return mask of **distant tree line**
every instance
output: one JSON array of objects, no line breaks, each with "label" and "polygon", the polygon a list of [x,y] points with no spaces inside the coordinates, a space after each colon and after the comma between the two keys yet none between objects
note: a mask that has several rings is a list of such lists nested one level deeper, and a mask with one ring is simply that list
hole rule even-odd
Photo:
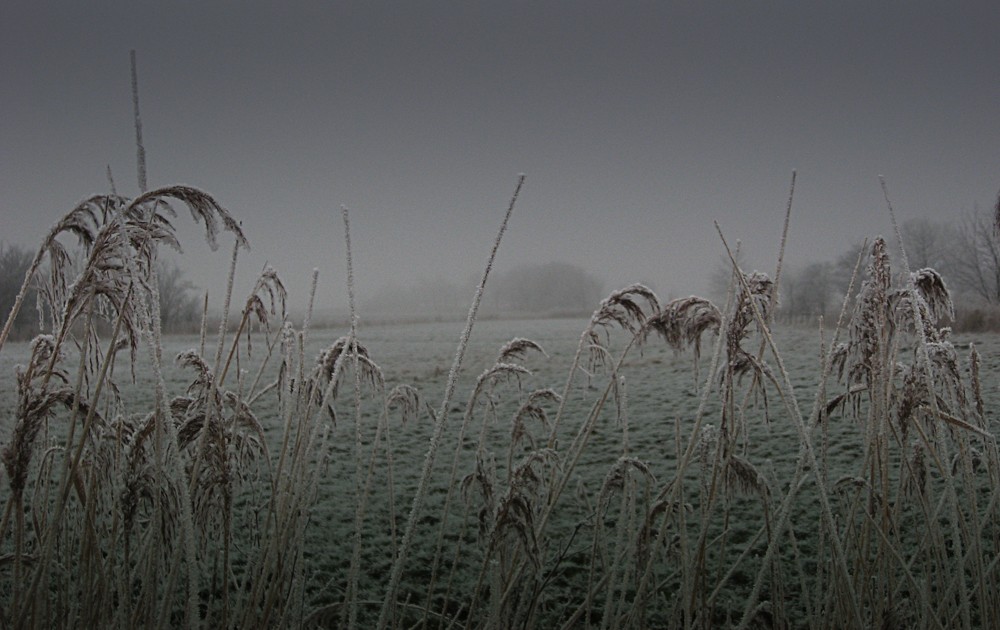
[{"label": "distant tree line", "polygon": [[487,294],[490,298],[488,303],[501,312],[553,315],[563,315],[589,313],[603,300],[603,283],[580,267],[562,262],[552,262],[544,264],[520,266],[500,275],[493,286],[488,287]]},{"label": "distant tree line", "polygon": [[[519,266],[491,277],[484,292],[481,312],[487,316],[553,316],[589,313],[603,300],[603,283],[580,267],[562,262],[545,263]],[[362,303],[362,310],[369,319],[379,321],[408,321],[462,318],[466,315],[475,287],[475,281],[457,284],[438,277],[403,286],[382,287]]]},{"label": "distant tree line", "polygon": [[[958,320],[966,328],[994,327],[1000,324],[1000,231],[997,226],[1000,215],[1000,196],[996,205],[990,212],[978,210],[954,219],[935,220],[924,218],[910,219],[901,224],[900,229],[909,267],[913,271],[923,268],[933,268],[942,275],[956,303]],[[804,319],[836,314],[841,306],[862,247],[862,242],[851,244],[835,261],[814,261],[800,267],[784,271],[779,292],[780,316],[790,319]],[[903,271],[902,261],[895,249],[895,237],[886,235],[893,248],[893,271]],[[867,256],[865,251],[854,289],[855,294],[864,275]]]},{"label": "distant tree line", "polygon": [[187,279],[182,269],[172,262],[161,259],[158,263],[157,277],[160,299],[160,310],[161,324],[163,331],[168,333],[183,332],[191,332],[198,329],[201,320],[202,306],[196,286]]},{"label": "distant tree line", "polygon": [[[186,277],[182,269],[174,262],[161,259],[158,263],[158,283],[160,298],[161,325],[164,332],[170,333],[194,331],[200,323],[201,309],[196,288]],[[34,252],[21,246],[0,243],[0,326],[5,321],[12,308],[23,283],[25,275],[32,262]],[[36,304],[37,289],[35,283],[46,276],[43,268],[35,273],[35,282],[29,284],[28,291],[16,318],[12,332],[12,338],[28,338],[40,333],[40,320]]]}]

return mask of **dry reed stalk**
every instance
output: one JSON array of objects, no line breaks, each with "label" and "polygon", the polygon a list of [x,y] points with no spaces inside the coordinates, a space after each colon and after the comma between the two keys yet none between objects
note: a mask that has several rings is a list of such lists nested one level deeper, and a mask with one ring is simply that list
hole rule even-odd
[{"label": "dry reed stalk", "polygon": [[[564,454],[569,466],[556,473],[560,454],[538,448],[526,422],[535,417],[554,441],[543,407],[532,407],[537,392],[566,401],[550,390],[533,391],[515,415],[507,448],[507,479],[496,475],[482,422],[474,480],[484,495],[481,517],[484,558],[468,605],[449,609],[454,562],[442,613],[436,612],[432,586],[423,604],[398,602],[399,579],[421,501],[415,498],[401,546],[397,551],[388,410],[394,394],[377,393],[383,404],[365,470],[361,445],[361,379],[377,369],[357,340],[352,298],[352,332],[308,379],[304,361],[305,334],[283,327],[283,375],[278,382],[280,413],[286,425],[278,474],[273,474],[264,537],[231,602],[223,594],[222,619],[235,624],[261,621],[285,626],[304,623],[304,512],[316,495],[321,464],[310,467],[314,455],[323,455],[330,424],[313,426],[313,415],[331,405],[345,360],[353,362],[355,418],[355,537],[347,592],[335,613],[342,625],[357,625],[364,600],[358,582],[366,511],[384,434],[390,490],[390,524],[396,581],[381,602],[380,625],[395,625],[397,607],[446,624],[531,627],[547,617],[547,582],[563,560],[546,526],[609,395],[619,404],[622,455],[596,495],[598,516],[617,512],[619,524],[613,535],[600,520],[594,527],[586,591],[568,626],[599,612],[602,627],[648,626],[647,607],[654,593],[664,595],[664,610],[681,624],[696,626],[718,622],[724,588],[764,539],[768,543],[739,626],[789,623],[794,611],[781,597],[800,589],[808,624],[850,622],[895,627],[923,618],[928,627],[975,626],[1000,606],[996,592],[996,519],[1000,514],[1000,464],[984,413],[977,352],[971,349],[967,390],[957,355],[936,324],[951,306],[944,282],[932,269],[906,274],[906,290],[892,289],[886,261],[872,265],[871,298],[861,306],[871,317],[851,333],[871,335],[868,364],[847,371],[848,389],[839,402],[870,396],[863,436],[866,447],[858,473],[828,490],[826,386],[852,288],[848,292],[832,344],[821,343],[821,374],[810,418],[802,417],[769,328],[774,282],[771,286],[735,268],[731,319],[693,298],[646,313],[639,300],[604,311],[582,336],[568,381],[572,383],[585,347],[610,364],[607,384]],[[82,571],[76,579],[51,559],[44,585],[53,587],[52,608],[29,612],[36,627],[53,622],[76,605],[78,624],[114,617],[119,625],[216,619],[211,598],[204,618],[198,610],[190,575],[205,585],[200,565],[209,536],[190,529],[201,524],[200,495],[192,490],[181,500],[166,495],[200,487],[183,459],[195,436],[207,446],[206,467],[214,467],[216,450],[232,444],[216,424],[191,418],[171,438],[160,391],[145,428],[117,422],[119,448],[146,440],[124,459],[157,449],[156,465],[166,479],[150,485],[163,531],[141,531],[136,541],[124,514],[121,528],[126,560],[112,587],[103,583],[114,567],[101,567],[104,498],[92,425],[99,425],[101,389],[110,379],[119,336],[131,321],[123,308],[132,297],[104,307],[94,295],[62,293],[74,306],[54,311],[59,330],[79,319],[115,314],[118,324],[102,361],[96,336],[85,332],[77,382],[101,372],[91,397],[66,395],[75,422],[84,417],[82,438],[71,437],[64,450],[49,449],[40,461],[43,481],[63,462],[63,474],[52,505],[65,505],[58,519],[39,511],[43,532],[62,531],[52,544],[70,550]],[[688,324],[695,337],[682,345],[696,350],[703,331],[720,330],[690,439],[684,447],[678,422],[675,435],[676,469],[654,501],[640,493],[634,470],[626,462],[632,450],[623,366],[630,347],[655,330],[671,345],[684,342]],[[757,384],[774,386],[799,431],[800,451],[792,481],[772,518],[767,481],[748,456],[749,434],[729,430],[748,418],[747,400]],[[812,472],[824,510],[814,529],[820,540],[820,559],[832,547],[833,562],[820,564],[816,582],[808,582],[800,554],[801,530],[792,528],[791,507]],[[169,230],[152,223],[160,203],[149,198],[144,217],[119,223],[121,249],[140,253],[127,275],[149,289],[144,273],[157,243],[169,243]],[[765,523],[732,560],[730,494],[740,491],[760,494]],[[238,332],[221,374],[237,360],[238,390],[204,396],[222,421],[242,411],[245,371],[239,368]],[[684,507],[691,485],[686,479],[703,438],[705,449],[701,513],[690,520]],[[514,343],[481,378],[465,411],[471,421],[476,398],[496,379],[525,373],[511,359]],[[436,449],[476,312],[471,308],[430,446]],[[31,544],[29,528],[21,522],[11,562],[15,574],[37,575],[39,558],[20,551]],[[47,353],[37,368],[44,376],[43,392],[59,403],[62,361]],[[722,428],[709,440],[703,420],[705,400],[717,386],[723,407]],[[780,372],[765,372],[762,352],[750,356],[741,346],[754,325]],[[632,334],[626,349],[615,357],[599,329],[617,325]],[[149,311],[142,328],[157,365],[158,327]],[[746,366],[755,378],[741,404],[737,399],[738,372]],[[537,459],[514,465],[513,449],[526,442]],[[75,331],[49,339],[55,352],[75,341]],[[0,533],[4,538],[10,518],[24,518],[9,499]],[[906,365],[904,333],[918,338],[911,365]],[[232,520],[230,503],[221,518],[227,554]],[[49,505],[49,489],[36,481],[36,506]],[[834,526],[824,496],[842,498]],[[729,363],[722,383],[716,380],[725,342]],[[811,434],[822,421],[823,443],[811,452]],[[189,582],[178,594],[173,583],[187,566]],[[213,373],[203,361],[198,365],[207,388]],[[137,594],[131,591],[132,578],[150,580]],[[79,586],[93,597],[86,602],[69,592]],[[421,485],[428,483],[431,453],[427,454]],[[490,257],[474,306],[478,302],[494,256]],[[145,295],[147,311],[155,310],[156,295]],[[12,448],[7,477],[19,464]],[[773,548],[789,543],[790,559]],[[458,559],[467,519],[454,550]],[[986,494],[975,494],[982,483],[993,484]],[[80,508],[66,497],[76,489]],[[223,559],[226,590],[231,570]],[[14,598],[27,610],[23,591]],[[116,615],[112,599],[124,601]]]},{"label": "dry reed stalk", "polygon": [[[180,555],[183,547],[187,554],[189,590],[188,607],[186,615],[190,623],[196,623],[193,618],[197,609],[197,580],[194,526],[190,500],[194,495],[210,434],[209,425],[221,417],[221,409],[217,405],[220,383],[213,377],[210,382],[209,405],[197,439],[198,445],[193,458],[188,483],[180,482],[184,492],[181,506],[184,513],[182,520],[184,528],[186,545],[176,547],[169,567],[166,582],[168,594],[172,591],[180,566]],[[185,201],[195,219],[202,219],[206,227],[206,237],[210,245],[214,247],[216,230],[215,215],[219,215],[235,235],[223,315],[220,329],[213,374],[217,374],[220,367],[237,258],[240,247],[248,247],[248,243],[234,220],[210,197],[198,191],[184,187],[172,187],[141,196],[153,199],[171,197]],[[152,299],[151,313],[154,369],[159,374],[162,361],[158,292],[154,290],[150,292]],[[165,389],[161,382],[157,387],[160,420],[157,425],[166,425],[169,431],[157,431],[157,445],[168,436],[172,445],[180,442],[167,412]],[[164,602],[159,617],[159,627],[169,619],[167,598]],[[180,462],[175,459],[175,463],[179,468]],[[162,382],[162,374],[157,378]]]},{"label": "dry reed stalk", "polygon": [[239,347],[239,343],[243,332],[247,330],[247,351],[249,356],[252,348],[250,332],[248,328],[251,324],[251,317],[256,317],[258,324],[264,327],[266,332],[270,331],[270,316],[277,316],[280,310],[282,324],[287,315],[286,310],[287,292],[283,283],[273,268],[269,265],[265,265],[246,301],[241,316],[228,356],[218,380],[218,388],[223,386],[230,367]]},{"label": "dry reed stalk", "polygon": [[549,436],[548,449],[555,449],[559,421],[563,413],[575,373],[578,367],[584,346],[587,341],[596,339],[596,347],[606,352],[597,336],[597,329],[607,330],[614,323],[630,334],[629,341],[615,362],[603,393],[593,405],[586,418],[579,428],[568,450],[568,466],[558,480],[553,478],[552,485],[556,490],[548,497],[548,503],[541,517],[539,531],[543,530],[584,449],[599,415],[612,389],[615,385],[622,366],[631,348],[639,343],[646,334],[645,329],[649,317],[640,302],[645,302],[651,314],[659,310],[659,302],[654,293],[643,285],[635,284],[611,293],[594,312],[580,339]]},{"label": "dry reed stalk", "polygon": [[[183,481],[184,476],[183,463],[178,454],[171,458],[173,467],[171,478],[177,483],[181,491],[180,504],[180,530],[181,544],[177,544],[168,571],[166,594],[158,618],[160,627],[169,620],[170,595],[179,569],[181,554],[186,556],[188,584],[188,596],[185,614],[186,622],[195,628],[200,625],[196,617],[198,585],[198,574],[196,570],[196,557],[194,527],[189,488]],[[150,302],[147,332],[154,375],[156,396],[154,406],[156,464],[159,480],[166,472],[168,449],[178,443],[176,429],[169,415],[169,404],[166,394],[166,386],[162,371],[162,337],[158,291],[153,289],[149,291]],[[163,510],[160,493],[156,493],[157,502],[154,506],[154,519],[161,520],[170,517]],[[150,598],[156,597],[155,588],[149,588]],[[152,583],[154,574],[150,570],[146,578]],[[151,562],[148,566],[152,570],[155,565]]]},{"label": "dry reed stalk", "polygon": [[[445,485],[446,491],[435,546],[435,550],[430,567],[431,576],[428,582],[426,599],[430,602],[436,586],[446,530],[447,532],[456,481],[459,458],[465,447],[465,436],[474,417],[476,407],[482,395],[491,393],[499,381],[512,378],[517,379],[531,372],[519,365],[506,362],[521,357],[529,350],[535,350],[544,354],[544,350],[536,343],[526,339],[516,338],[502,346],[494,365],[480,374],[466,404],[453,451],[449,477]],[[477,442],[477,461],[485,454],[486,429],[489,424],[485,417],[481,422],[480,433]],[[453,564],[452,574],[458,567]]]},{"label": "dry reed stalk", "polygon": [[[285,475],[286,460],[293,428],[292,424],[297,400],[301,408],[302,397],[294,392],[296,382],[301,389],[304,380],[300,371],[298,379],[290,379],[286,387],[279,379],[278,392],[279,411],[283,422],[282,440],[277,464],[271,477],[271,487],[262,526],[262,547],[256,557],[251,561],[240,589],[241,597],[237,609],[243,611],[242,624],[252,624],[268,596],[267,588],[273,588],[270,581],[278,579],[278,570],[274,565],[280,553],[279,542],[284,511],[294,489],[291,475]],[[282,344],[283,365],[292,370],[293,360],[294,333],[287,322],[281,336]]]},{"label": "dry reed stalk", "polygon": [[136,51],[133,48],[130,52],[131,80],[131,86],[133,101],[134,124],[136,143],[136,151],[137,179],[140,192],[144,193],[147,189],[147,180],[146,157],[142,136],[142,125],[139,110],[138,78],[137,71]]},{"label": "dry reed stalk", "polygon": [[523,174],[518,177],[516,187],[487,261],[483,275],[477,287],[448,378],[442,403],[435,422],[435,426],[411,508],[406,528],[403,535],[398,555],[394,560],[377,626],[378,630],[382,630],[387,626],[395,604],[395,600],[404,565],[407,558],[418,519],[423,503],[436,454],[443,432],[459,371],[462,365],[469,338],[475,321],[485,285],[491,271],[497,252],[525,178]]},{"label": "dry reed stalk", "polygon": [[[698,444],[698,438],[701,433],[709,396],[715,385],[715,374],[722,356],[723,342],[723,335],[717,335],[708,376],[701,390],[698,407],[695,413],[691,435],[687,446],[679,456],[674,477],[658,495],[657,506],[684,505],[683,486],[683,478],[694,457]],[[643,566],[636,566],[639,576],[633,601],[633,610],[625,623],[634,623],[636,617],[645,613],[647,592],[654,577],[655,553],[650,553]],[[687,537],[687,525],[685,521],[685,511],[682,506],[678,511],[679,553],[683,567],[687,569],[690,565]],[[670,519],[668,510],[662,519],[654,540],[650,547],[655,550],[661,548],[665,540]],[[680,451],[680,427],[678,422],[676,441],[678,451]],[[720,328],[726,328],[727,320],[724,315],[720,321]]]},{"label": "dry reed stalk", "polygon": [[[785,528],[792,500],[798,488],[799,475],[803,474],[803,463],[807,463],[814,472],[820,470],[811,441],[811,433],[818,415],[818,399],[808,426],[803,419],[794,395],[783,396],[796,427],[800,441],[800,455],[795,478],[782,503],[775,531],[780,532]],[[739,628],[745,628],[753,618],[754,611],[763,583],[766,568],[771,564],[777,545],[777,537],[770,541],[750,597],[746,604]],[[765,319],[756,303],[751,301],[750,305],[754,319],[758,322],[759,329],[771,350],[782,377],[782,383],[786,392],[794,391],[780,355],[768,331]],[[821,484],[817,483],[818,493],[821,505],[821,515],[830,531],[836,531],[835,523],[826,490]],[[839,539],[833,538],[834,558],[845,582],[849,580],[850,573],[845,563],[845,554]],[[856,594],[853,589],[848,589],[846,596],[855,617],[854,622],[861,622],[861,614]],[[717,223],[716,228],[734,268],[739,267]],[[749,288],[742,274],[738,274],[745,291],[749,292]]]},{"label": "dry reed stalk", "polygon": [[302,326],[302,333],[307,338],[310,331],[311,324],[314,308],[315,297],[318,284],[319,269],[314,267],[311,279],[310,288],[308,296],[308,304]]},{"label": "dry reed stalk", "polygon": [[[62,517],[69,494],[72,476],[76,461],[73,457],[74,441],[78,418],[80,392],[82,391],[87,362],[82,359],[79,364],[71,409],[71,418],[65,450],[65,455],[58,485],[60,489],[51,526],[44,532],[39,560],[28,587],[26,602],[23,607],[18,606],[21,581],[19,573],[22,548],[23,511],[18,504],[16,529],[15,558],[15,574],[16,580],[14,592],[15,613],[18,627],[26,627],[30,618],[37,625],[39,616],[38,607],[40,602],[37,596],[39,585],[48,578],[52,554],[62,521]],[[94,302],[90,300],[86,312],[87,321],[85,326],[89,328],[94,312]],[[43,393],[48,383],[48,375],[52,373],[54,362],[50,363],[42,387]],[[85,356],[90,337],[85,335],[81,355]],[[80,442],[81,449],[86,440],[86,436],[82,436]],[[93,420],[93,415],[88,413],[88,423]]]},{"label": "dry reed stalk", "polygon": [[[400,409],[400,418],[401,424],[405,425],[408,420],[414,420],[418,419],[420,408],[420,399],[418,391],[412,386],[403,384],[395,386],[386,399],[386,405],[388,409],[396,408]],[[385,429],[388,499],[390,535],[393,548],[393,558],[397,552],[397,536],[396,525],[397,517],[395,503],[394,469],[393,450],[388,420]]]},{"label": "dry reed stalk", "polygon": [[[361,551],[363,522],[367,499],[367,490],[362,494],[362,447],[361,404],[361,373],[359,367],[359,357],[357,341],[357,329],[358,319],[355,302],[349,211],[346,206],[341,206],[344,229],[346,258],[347,284],[350,314],[350,323],[349,344],[353,359],[354,383],[355,439],[354,443],[355,461],[355,494],[356,498],[354,543],[348,575],[345,602],[340,621],[342,625],[346,622],[347,627],[355,627],[357,623],[358,577]],[[377,450],[379,438],[377,435],[373,443],[372,463]]]},{"label": "dry reed stalk", "polygon": [[[308,506],[316,495],[321,470],[326,464],[321,456],[310,471],[308,467],[312,457],[325,452],[330,425],[326,423],[317,437],[317,428],[312,421],[316,388],[324,373],[330,375],[321,406],[327,406],[347,356],[348,340],[342,338],[333,346],[334,352],[329,352],[329,370],[321,360],[312,379],[305,378],[303,363],[303,335],[294,336],[298,346],[299,365],[297,378],[287,378],[287,384],[280,387],[285,430],[283,434],[279,472],[274,475],[275,483],[268,505],[263,538],[267,543],[248,578],[254,576],[247,605],[241,606],[245,616],[244,623],[265,623],[274,612],[284,618],[289,611],[286,605],[286,581],[290,580],[293,593],[302,590],[303,568],[302,562],[295,562],[288,566],[285,561],[285,549],[296,549],[301,556]],[[292,370],[293,343],[287,343],[284,350],[286,370]],[[297,416],[294,445],[290,444],[292,431],[291,420]],[[366,359],[360,362],[362,369],[378,369]],[[358,346],[361,355],[367,352]]]},{"label": "dry reed stalk", "polygon": [[624,329],[636,334],[641,328],[647,317],[638,300],[644,300],[653,312],[659,311],[659,303],[654,293],[639,283],[614,292],[605,299],[593,313],[587,326],[582,333],[562,393],[562,400],[553,421],[547,446],[555,449],[558,435],[558,429],[563,414],[565,402],[569,396],[569,391],[578,369],[584,348],[591,342],[599,348],[600,344],[595,331],[599,327],[606,329],[611,323],[616,322]]},{"label": "dry reed stalk", "polygon": [[[214,373],[218,373],[232,287],[233,276],[238,248],[250,246],[240,227],[224,208],[208,195],[190,187],[174,186],[147,193],[146,163],[139,109],[138,86],[135,50],[131,51],[132,88],[137,150],[137,168],[140,196],[130,203],[124,214],[138,218],[145,230],[135,244],[141,258],[147,259],[147,268],[152,280],[152,287],[156,287],[155,244],[157,239],[179,248],[169,221],[161,219],[157,209],[162,207],[173,214],[167,199],[175,199],[184,203],[196,221],[203,221],[206,231],[206,239],[212,249],[216,249],[217,218],[221,220],[225,229],[233,233],[236,241],[226,296],[222,330],[220,334]],[[156,434],[157,470],[162,474],[163,442],[166,437],[176,444],[177,438],[171,422],[165,421],[167,408],[164,383],[160,369],[162,358],[158,292],[154,289],[149,292],[151,298],[150,327],[151,354],[156,380],[157,430]],[[193,523],[189,499],[191,495],[182,484],[182,522],[185,528],[189,596],[186,614],[189,623],[197,625],[194,615],[196,604],[197,580],[195,562]],[[196,454],[191,482],[195,484],[207,433],[207,420],[199,438],[199,449]],[[171,592],[179,561],[181,545],[178,545],[167,577],[167,593]],[[167,601],[159,618],[161,624],[167,619]],[[156,493],[155,513],[160,512],[159,493]],[[148,205],[152,206],[152,211],[142,211]],[[162,430],[162,424],[168,424],[167,431]],[[212,399],[217,391],[213,384]]]},{"label": "dry reed stalk", "polygon": [[[646,319],[645,313],[634,297],[641,297],[655,310],[658,305],[655,295],[642,285],[633,285],[622,290],[614,292],[602,304],[592,317],[587,330],[591,331],[599,326],[605,329],[614,322],[630,333],[629,341],[613,363],[608,382],[601,395],[592,405],[564,459],[568,464],[558,469],[552,468],[549,490],[537,520],[538,525],[533,527],[532,536],[538,540],[544,540],[543,535],[560,497],[581,457],[599,416],[611,392],[615,388],[624,362],[633,346],[641,340]],[[503,607],[513,594],[516,579],[512,579],[495,605]],[[527,559],[519,563],[513,575],[519,575],[528,568]],[[582,343],[578,349],[572,370],[577,369]],[[536,572],[541,568],[536,561],[532,567]],[[555,452],[554,448],[545,449]]]}]

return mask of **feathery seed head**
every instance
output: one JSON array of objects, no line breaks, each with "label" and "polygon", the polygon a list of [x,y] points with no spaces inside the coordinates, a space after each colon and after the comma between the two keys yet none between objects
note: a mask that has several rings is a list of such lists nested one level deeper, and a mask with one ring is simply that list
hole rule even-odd
[{"label": "feathery seed head", "polygon": [[930,314],[936,323],[945,317],[954,319],[954,307],[951,295],[945,284],[944,280],[940,274],[932,268],[924,268],[911,273],[911,279],[918,293],[928,305]]},{"label": "feathery seed head", "polygon": [[[604,300],[592,316],[590,328],[600,326],[606,328],[615,323],[633,335],[637,335],[640,331],[647,318],[647,310],[651,314],[659,310],[659,301],[653,292],[642,284],[634,284],[613,292]],[[646,310],[642,307],[644,302]]]},{"label": "feathery seed head", "polygon": [[525,355],[530,349],[538,352],[547,358],[548,356],[540,345],[533,341],[524,338],[516,337],[501,347],[496,363],[508,363],[514,359],[523,359]]},{"label": "feathery seed head", "polygon": [[168,200],[173,199],[184,203],[189,209],[193,218],[205,224],[205,240],[214,251],[218,246],[217,237],[219,229],[218,225],[220,221],[224,229],[232,233],[241,247],[249,250],[249,243],[238,222],[210,195],[190,186],[176,185],[147,192],[134,199],[130,205],[128,211],[134,211],[140,208],[152,206],[154,208],[166,207],[173,213]]},{"label": "feathery seed head", "polygon": [[420,405],[420,400],[418,392],[414,387],[404,384],[395,386],[387,398],[386,404],[388,408],[400,408],[403,425],[409,420],[418,418]]},{"label": "feathery seed head", "polygon": [[679,352],[691,346],[697,359],[700,355],[701,341],[702,335],[706,332],[718,333],[722,317],[718,308],[710,300],[694,296],[674,300],[646,320],[642,337],[644,341],[651,331],[658,333],[672,349]]}]

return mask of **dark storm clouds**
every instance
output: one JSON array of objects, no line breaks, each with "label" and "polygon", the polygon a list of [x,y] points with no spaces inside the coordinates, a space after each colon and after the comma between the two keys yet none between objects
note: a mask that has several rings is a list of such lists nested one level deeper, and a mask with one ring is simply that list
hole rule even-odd
[{"label": "dark storm clouds", "polygon": [[[458,282],[479,272],[520,171],[529,177],[499,257],[500,268],[552,259],[576,263],[613,284],[648,281],[664,296],[700,292],[723,250],[711,221],[718,220],[728,239],[741,239],[753,267],[772,268],[792,169],[799,170],[787,263],[834,258],[855,241],[890,229],[876,175],[885,174],[900,218],[955,216],[992,203],[1000,185],[1000,2],[581,2],[266,3],[260,2],[6,2],[0,15],[0,205],[3,241],[31,244],[80,198],[106,191],[108,164],[122,193],[136,191],[127,51],[138,50],[142,115],[151,187],[184,182],[208,190],[242,220],[254,247],[243,263],[244,289],[266,260],[277,268],[301,304],[313,266],[321,269],[320,304],[345,304],[341,203],[351,208],[360,298],[384,284],[442,278]],[[211,254],[195,240],[193,224],[182,216],[191,279],[218,292],[228,263],[225,251]]]}]

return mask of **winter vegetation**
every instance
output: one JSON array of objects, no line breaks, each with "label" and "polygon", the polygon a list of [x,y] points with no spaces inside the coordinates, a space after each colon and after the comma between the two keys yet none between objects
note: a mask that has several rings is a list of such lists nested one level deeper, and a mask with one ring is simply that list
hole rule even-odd
[{"label": "winter vegetation", "polygon": [[[4,402],[3,515],[0,524],[0,616],[13,627],[706,627],[981,627],[1000,616],[1000,464],[985,360],[974,344],[954,343],[943,322],[953,318],[953,301],[942,276],[932,268],[911,269],[905,239],[874,239],[858,252],[836,323],[820,328],[812,359],[780,350],[774,307],[782,255],[773,275],[741,269],[720,230],[720,247],[731,257],[730,286],[722,306],[695,296],[664,303],[644,285],[626,286],[601,299],[574,342],[564,337],[552,354],[539,342],[515,335],[489,358],[471,340],[489,277],[518,194],[514,194],[477,286],[449,370],[437,365],[423,383],[436,399],[409,383],[394,384],[355,322],[336,340],[286,316],[284,284],[267,268],[246,296],[225,295],[217,332],[203,328],[187,350],[164,352],[160,248],[176,246],[176,207],[188,209],[211,243],[230,240],[232,270],[248,240],[227,210],[205,192],[174,185],[127,198],[112,194],[85,199],[52,228],[26,266],[20,298],[34,285],[46,331],[29,343],[0,345],[20,358]],[[349,294],[353,303],[349,213],[344,209]],[[484,362],[477,378],[468,377],[467,353]]]},{"label": "winter vegetation", "polygon": [[[728,262],[721,300],[690,296],[666,302],[641,283],[612,290],[582,319],[524,323],[529,339],[511,323],[479,322],[505,232],[525,180],[520,176],[484,265],[469,294],[464,326],[362,328],[355,303],[350,212],[342,209],[350,323],[334,333],[312,328],[312,307],[299,319],[287,315],[284,282],[269,267],[242,293],[232,279],[249,240],[232,214],[207,192],[181,185],[148,190],[137,112],[139,195],[92,195],[70,210],[28,255],[15,256],[21,275],[0,338],[2,438],[0,485],[0,625],[21,628],[96,627],[517,628],[980,628],[1000,619],[1000,454],[995,440],[999,343],[954,336],[955,304],[944,275],[927,263],[909,224],[859,246],[843,269],[784,270],[784,236],[771,273],[747,270],[719,225],[720,249]],[[165,338],[168,267],[161,256],[178,246],[178,210],[190,214],[229,271],[230,282],[212,323],[202,302],[198,335]],[[786,327],[776,318],[779,286],[812,315],[833,311],[812,329]],[[809,278],[840,278],[847,278],[840,302],[801,293]],[[15,342],[9,334],[32,303],[44,330],[29,341]],[[996,239],[997,218],[980,225],[970,218],[968,233]],[[511,272],[507,280],[534,292],[528,280]],[[172,287],[188,296],[182,277]]]}]

